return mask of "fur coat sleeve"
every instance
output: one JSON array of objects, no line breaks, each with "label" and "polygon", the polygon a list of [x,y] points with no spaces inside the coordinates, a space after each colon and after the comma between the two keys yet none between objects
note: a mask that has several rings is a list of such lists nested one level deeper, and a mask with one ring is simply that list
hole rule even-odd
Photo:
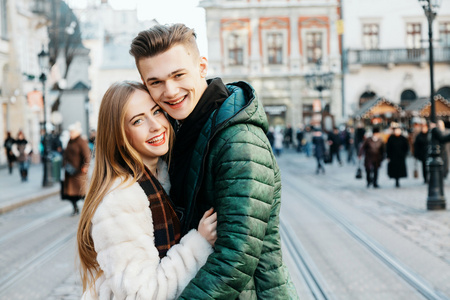
[{"label": "fur coat sleeve", "polygon": [[94,287],[84,293],[83,299],[175,299],[194,276],[207,259],[208,255],[212,253],[212,247],[196,230],[192,230],[181,239],[180,243],[172,247],[164,258],[160,259],[154,243],[154,232],[151,212],[147,198],[137,182],[131,185],[126,184],[116,188],[105,197],[99,206],[92,220],[92,236],[97,254],[97,260],[104,273],[96,281]]}]

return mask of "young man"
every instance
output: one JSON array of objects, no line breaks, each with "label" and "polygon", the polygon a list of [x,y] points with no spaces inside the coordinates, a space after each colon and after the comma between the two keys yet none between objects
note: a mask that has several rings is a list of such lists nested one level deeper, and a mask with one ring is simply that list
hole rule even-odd
[{"label": "young man", "polygon": [[174,120],[174,125],[177,132],[170,170],[172,188],[171,195],[181,219],[183,233],[197,225],[203,212],[213,206],[218,215],[217,239],[215,251],[182,293],[180,299],[298,299],[297,295],[282,259],[279,230],[279,216],[281,187],[279,170],[266,135],[268,125],[263,108],[251,86],[244,82],[238,82],[226,85],[218,78],[206,81],[207,59],[199,54],[194,31],[181,23],[168,26],[157,25],[138,34],[132,43],[130,53],[134,56],[138,70],[152,97]]}]

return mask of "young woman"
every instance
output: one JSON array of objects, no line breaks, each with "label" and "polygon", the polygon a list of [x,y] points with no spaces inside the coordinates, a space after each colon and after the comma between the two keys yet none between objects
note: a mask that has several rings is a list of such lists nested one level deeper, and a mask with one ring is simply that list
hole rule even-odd
[{"label": "young woman", "polygon": [[165,192],[169,187],[166,159],[173,135],[172,129],[165,115],[159,106],[153,101],[144,85],[132,82],[121,82],[111,86],[105,94],[100,107],[95,150],[95,162],[90,187],[85,200],[80,219],[77,235],[84,295],[82,299],[175,299],[207,260],[216,239],[216,214],[211,209],[205,213],[199,224],[198,230],[192,230],[180,239],[180,223]]}]

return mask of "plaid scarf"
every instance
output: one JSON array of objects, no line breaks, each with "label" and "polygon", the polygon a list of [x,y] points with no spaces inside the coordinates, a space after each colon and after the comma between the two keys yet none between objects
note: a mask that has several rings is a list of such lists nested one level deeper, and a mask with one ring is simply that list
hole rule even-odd
[{"label": "plaid scarf", "polygon": [[150,204],[149,204],[152,214],[153,223],[154,229],[155,245],[159,252],[159,257],[161,258],[165,256],[170,247],[178,243],[181,237],[180,222],[171,204],[169,196],[166,193],[160,183],[146,167],[145,169],[144,175],[138,182],[139,184],[146,194]]}]

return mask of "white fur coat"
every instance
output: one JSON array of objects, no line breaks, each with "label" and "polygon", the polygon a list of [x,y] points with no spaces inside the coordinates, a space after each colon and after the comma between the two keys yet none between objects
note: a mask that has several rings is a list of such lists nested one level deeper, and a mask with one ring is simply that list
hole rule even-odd
[{"label": "white fur coat", "polygon": [[92,236],[97,254],[97,260],[104,274],[96,280],[95,287],[88,290],[83,294],[82,300],[101,299],[128,299],[175,299],[203,265],[212,251],[212,247],[196,230],[192,230],[181,239],[180,243],[170,248],[165,257],[160,260],[157,248],[154,243],[154,232],[151,212],[146,195],[137,182],[131,185],[127,182],[119,187],[120,181],[116,180],[112,190],[103,200],[99,206],[92,220]]}]

